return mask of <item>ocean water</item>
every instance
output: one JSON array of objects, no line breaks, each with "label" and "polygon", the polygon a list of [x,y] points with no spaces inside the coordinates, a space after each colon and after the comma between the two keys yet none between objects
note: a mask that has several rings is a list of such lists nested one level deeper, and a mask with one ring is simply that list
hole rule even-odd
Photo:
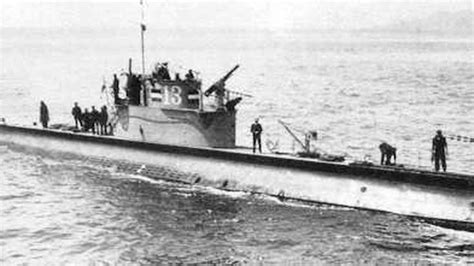
[{"label": "ocean water", "polygon": [[[446,229],[396,215],[297,203],[283,203],[271,198],[240,193],[226,193],[199,187],[192,187],[153,181],[84,162],[77,158],[64,158],[59,155],[11,150],[0,146],[0,230],[1,262],[8,264],[30,262],[34,264],[67,263],[130,264],[183,263],[282,263],[311,264],[429,262],[472,263],[474,234]],[[318,147],[332,153],[345,153],[354,158],[379,158],[377,147],[383,140],[398,147],[398,163],[430,168],[431,139],[438,128],[448,135],[474,136],[474,43],[472,37],[370,33],[243,31],[220,32],[183,30],[179,31],[149,29],[146,38],[148,69],[156,61],[169,61],[172,70],[184,73],[189,68],[199,70],[204,86],[208,86],[236,64],[242,65],[228,82],[229,89],[253,94],[238,106],[237,142],[241,145],[250,145],[249,125],[259,116],[264,128],[264,139],[278,140],[283,148],[292,149],[295,145],[276,120],[281,119],[299,129],[315,129],[319,132]],[[132,58],[136,72],[140,70],[139,33],[131,29],[105,30],[1,29],[0,115],[10,123],[31,124],[38,119],[39,100],[44,100],[49,106],[52,123],[72,122],[70,110],[75,100],[83,107],[101,104],[104,100],[99,93],[104,79],[109,82],[112,74],[127,68],[128,58]],[[474,143],[449,140],[448,171],[474,173]]]},{"label": "ocean water", "polygon": [[1,260],[5,265],[22,263],[41,264],[64,264],[133,265],[170,263],[247,264],[275,263],[280,264],[335,264],[350,263],[354,264],[417,263],[473,263],[474,249],[472,233],[441,228],[402,216],[326,206],[284,202],[268,197],[235,192],[226,192],[195,186],[183,186],[121,173],[113,167],[107,168],[85,162],[70,156],[66,158],[60,154],[5,150],[0,157],[2,167],[0,200],[1,224]]},{"label": "ocean water", "polygon": [[[204,87],[210,86],[236,64],[242,65],[227,83],[229,89],[252,94],[253,98],[247,98],[239,105],[237,142],[241,145],[251,146],[250,125],[256,117],[260,118],[264,128],[264,140],[280,141],[282,149],[293,149],[292,140],[277,121],[281,119],[299,129],[317,130],[319,134],[318,147],[330,153],[345,153],[359,159],[369,156],[376,162],[379,158],[378,146],[383,140],[397,147],[399,163],[432,168],[430,159],[431,140],[437,129],[442,129],[446,135],[459,135],[474,138],[474,73],[474,42],[472,36],[456,37],[429,35],[398,35],[378,33],[343,33],[248,31],[210,32],[205,30],[193,31],[164,31],[150,29],[146,36],[146,68],[151,69],[155,62],[170,61],[170,69],[184,74],[189,68],[199,71]],[[83,108],[102,104],[105,100],[99,92],[104,80],[109,84],[113,74],[128,68],[128,59],[132,58],[134,71],[141,72],[139,32],[131,30],[24,30],[2,29],[0,113],[12,123],[30,124],[38,120],[38,103],[42,98],[49,106],[52,123],[71,122],[70,110],[74,101],[78,101]],[[474,144],[449,140],[448,169],[457,172],[474,173]]]}]

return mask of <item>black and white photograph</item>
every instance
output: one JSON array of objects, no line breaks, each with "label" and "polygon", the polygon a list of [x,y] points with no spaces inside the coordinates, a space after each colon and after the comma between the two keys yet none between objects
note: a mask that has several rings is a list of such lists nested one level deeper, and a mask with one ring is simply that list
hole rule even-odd
[{"label": "black and white photograph", "polygon": [[324,265],[474,265],[474,5],[472,0],[1,0],[0,9],[0,265]]}]

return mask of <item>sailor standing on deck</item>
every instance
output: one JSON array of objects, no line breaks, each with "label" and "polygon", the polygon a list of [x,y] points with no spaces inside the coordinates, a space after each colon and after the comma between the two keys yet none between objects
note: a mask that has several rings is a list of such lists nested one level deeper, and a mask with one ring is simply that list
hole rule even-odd
[{"label": "sailor standing on deck", "polygon": [[43,127],[44,128],[48,128],[49,117],[49,113],[48,109],[46,105],[42,100],[40,103],[40,121]]},{"label": "sailor standing on deck", "polygon": [[104,106],[102,106],[100,114],[100,134],[103,135],[107,135],[107,127],[108,117],[107,108],[104,104]]},{"label": "sailor standing on deck", "polygon": [[82,112],[80,106],[79,108],[77,101],[76,103],[75,101],[74,106],[72,109],[72,114],[74,118],[75,122],[75,126],[77,130],[79,127],[77,126],[81,126],[82,128]]},{"label": "sailor standing on deck", "polygon": [[116,74],[114,74],[113,82],[111,88],[112,86],[114,98],[114,103],[117,104],[119,103],[119,79],[118,79]]},{"label": "sailor standing on deck", "polygon": [[92,132],[94,134],[99,134],[100,128],[100,123],[99,125],[100,118],[100,114],[96,108],[95,110],[95,106],[92,106],[91,114],[92,124],[91,122]]},{"label": "sailor standing on deck", "polygon": [[260,153],[262,152],[261,147],[261,134],[263,130],[258,118],[257,118],[253,124],[252,123],[251,128],[250,130],[253,136],[253,153],[255,153],[256,148],[256,144],[258,144],[258,149]]},{"label": "sailor standing on deck", "polygon": [[84,132],[88,132],[89,131],[91,122],[90,113],[88,110],[88,108],[85,108],[83,113],[82,114],[83,128],[82,128]]},{"label": "sailor standing on deck", "polygon": [[435,170],[439,172],[440,164],[440,160],[444,172],[446,172],[446,157],[448,154],[447,144],[446,139],[442,134],[442,130],[437,130],[437,135],[433,138],[432,143],[432,158],[431,156],[432,162],[434,159],[435,165]]}]

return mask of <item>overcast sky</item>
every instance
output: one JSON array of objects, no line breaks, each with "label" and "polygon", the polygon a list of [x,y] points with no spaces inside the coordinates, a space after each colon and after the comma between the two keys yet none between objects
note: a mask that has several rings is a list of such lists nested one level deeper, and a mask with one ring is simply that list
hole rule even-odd
[{"label": "overcast sky", "polygon": [[[474,10],[470,0],[356,0],[317,1],[301,0],[284,1],[286,0],[245,0],[241,1],[229,0],[168,0],[156,1],[144,0],[146,8],[146,22],[149,27],[170,29],[177,28],[239,28],[250,29],[255,28],[278,29],[306,28],[319,29],[351,29],[366,28],[419,18],[425,17],[438,12],[454,12],[462,10]],[[38,0],[34,1],[16,0],[2,1],[0,2],[1,16],[0,21],[2,27],[20,27],[99,28],[135,27],[140,19],[140,11],[139,0],[105,1],[51,1]]]}]

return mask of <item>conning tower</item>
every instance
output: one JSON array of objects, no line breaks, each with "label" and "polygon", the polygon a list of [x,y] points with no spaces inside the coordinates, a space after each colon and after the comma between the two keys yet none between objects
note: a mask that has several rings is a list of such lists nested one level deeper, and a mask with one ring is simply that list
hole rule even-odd
[{"label": "conning tower", "polygon": [[[129,72],[120,74],[118,80],[113,82],[111,93],[114,99],[114,103],[111,107],[112,113],[111,125],[116,136],[149,142],[179,145],[224,148],[235,148],[236,106],[241,101],[241,97],[231,98],[232,92],[226,90],[225,83],[240,65],[237,65],[208,89],[203,92],[201,88],[202,81],[195,77],[191,71],[187,74],[185,79],[181,79],[178,75],[174,79],[170,79],[166,64],[159,64],[151,74],[137,74],[132,72],[130,60],[129,67]],[[204,97],[215,97],[215,103],[205,104]]]}]

